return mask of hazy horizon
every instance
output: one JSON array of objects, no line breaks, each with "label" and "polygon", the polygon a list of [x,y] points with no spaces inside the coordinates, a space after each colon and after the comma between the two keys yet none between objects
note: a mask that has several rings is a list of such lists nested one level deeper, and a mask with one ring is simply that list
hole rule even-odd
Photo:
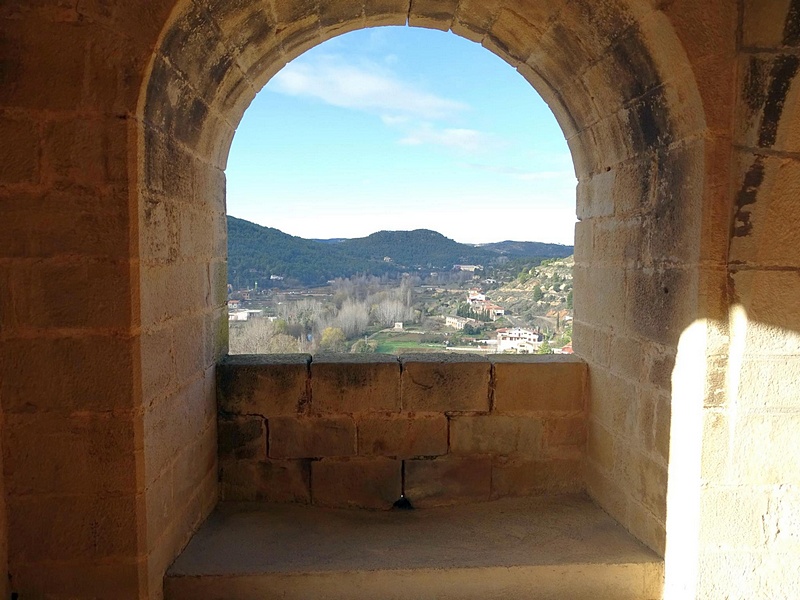
[{"label": "hazy horizon", "polygon": [[242,217],[228,213],[228,216],[255,224],[263,227],[275,229],[285,234],[304,239],[314,241],[327,242],[341,240],[362,239],[379,232],[408,232],[420,230],[424,230],[433,231],[441,235],[458,243],[477,246],[507,242],[522,243],[536,243],[553,244],[573,247],[575,243],[563,244],[556,242],[543,242],[540,240],[534,240],[512,239],[508,238],[484,242],[465,242],[446,235],[434,229],[423,227],[419,227],[411,229],[382,229],[370,232],[369,234],[352,237],[342,236],[316,237],[310,237],[289,233],[271,225],[263,225]]}]

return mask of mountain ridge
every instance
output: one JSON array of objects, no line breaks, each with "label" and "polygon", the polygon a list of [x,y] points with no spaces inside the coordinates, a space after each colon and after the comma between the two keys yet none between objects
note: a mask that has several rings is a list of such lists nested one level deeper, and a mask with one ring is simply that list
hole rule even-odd
[{"label": "mountain ridge", "polygon": [[521,242],[507,241],[481,245],[461,244],[433,230],[419,229],[408,231],[379,231],[362,238],[335,238],[324,240],[314,240],[291,235],[274,228],[266,227],[228,215],[228,262],[229,282],[236,287],[266,280],[272,276],[295,280],[304,285],[317,285],[338,277],[347,277],[359,274],[398,276],[402,272],[451,270],[455,264],[476,264],[488,266],[510,259],[521,258],[542,259],[569,256],[573,250],[572,246],[534,242]]}]

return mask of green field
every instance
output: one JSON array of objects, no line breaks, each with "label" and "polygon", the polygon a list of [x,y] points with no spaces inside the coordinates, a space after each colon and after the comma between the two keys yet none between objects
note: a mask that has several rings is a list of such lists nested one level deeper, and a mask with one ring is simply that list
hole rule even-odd
[{"label": "green field", "polygon": [[408,352],[440,352],[444,351],[443,346],[436,344],[423,344],[420,342],[421,334],[409,333],[380,332],[371,337],[371,340],[377,343],[377,352],[387,354],[400,354]]}]

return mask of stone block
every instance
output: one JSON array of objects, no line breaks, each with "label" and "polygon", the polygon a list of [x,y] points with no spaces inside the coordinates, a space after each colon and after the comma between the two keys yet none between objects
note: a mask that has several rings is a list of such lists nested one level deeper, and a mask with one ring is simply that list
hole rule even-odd
[{"label": "stone block", "polygon": [[96,413],[82,412],[67,416],[51,412],[8,414],[4,417],[3,465],[5,470],[5,490],[10,495],[77,495],[134,493],[137,489],[136,466],[141,457],[134,435],[135,424],[131,419],[120,416],[116,418],[110,413]]},{"label": "stone block", "polygon": [[540,456],[542,449],[542,420],[535,418],[518,416],[480,415],[454,417],[450,418],[450,452],[456,455],[520,455],[530,457]]},{"label": "stone block", "polygon": [[611,433],[601,424],[594,420],[589,423],[588,431],[587,450],[587,458],[594,463],[605,472],[611,472],[614,464],[614,439]]},{"label": "stone block", "polygon": [[[608,217],[614,213],[614,199],[613,190],[617,170],[610,170],[594,174],[579,183],[577,190],[578,217],[583,221],[595,217]],[[587,241],[591,244],[591,238]],[[578,245],[576,242],[576,252]]]},{"label": "stone block", "polygon": [[474,42],[479,43],[489,30],[503,4],[502,0],[460,0],[452,26],[453,32]]},{"label": "stone block", "polygon": [[220,418],[218,422],[218,445],[220,461],[254,459],[265,459],[267,454],[266,428],[264,419],[259,416],[236,416],[228,418]]},{"label": "stone block", "polygon": [[99,335],[95,336],[40,339],[15,339],[10,343],[0,344],[0,395],[3,399],[3,408],[6,413],[29,413],[47,410],[68,412],[128,410],[133,404],[134,341],[123,337]]},{"label": "stone block", "polygon": [[639,503],[631,500],[628,504],[628,522],[625,524],[631,533],[659,555],[663,557],[665,553],[666,537],[666,532],[665,523],[656,518],[649,510]]},{"label": "stone block", "polygon": [[633,498],[644,506],[658,518],[662,520],[666,520],[667,470],[666,466],[641,453],[639,449],[622,443],[616,443],[614,447],[614,478],[625,486],[626,492]]},{"label": "stone block", "polygon": [[143,439],[144,459],[144,475],[147,483],[151,482],[173,463],[180,452],[195,441],[198,435],[207,430],[211,423],[215,425],[213,395],[209,396],[210,388],[203,378],[198,378],[183,387],[179,388],[172,394],[156,400],[146,407],[143,417],[142,425],[148,433]]},{"label": "stone block", "polygon": [[118,119],[97,120],[81,119],[71,119],[64,121],[50,122],[44,132],[43,155],[43,165],[50,177],[88,187],[111,183],[124,183],[127,177],[127,166],[126,159],[128,122]]},{"label": "stone block", "polygon": [[580,359],[566,355],[556,355],[531,357],[498,355],[491,358],[494,371],[494,411],[500,413],[558,411],[569,412],[579,412],[584,410],[585,398],[586,364]]},{"label": "stone block", "polygon": [[409,458],[419,456],[437,456],[446,454],[448,450],[448,419],[443,415],[401,415],[399,416],[371,417],[363,418],[358,421],[358,454],[365,456],[390,456],[402,458]]},{"label": "stone block", "polygon": [[486,501],[490,498],[491,484],[491,457],[485,456],[455,457],[450,456],[433,459],[418,459],[405,461],[405,495],[415,507],[422,508]]},{"label": "stone block", "polygon": [[585,489],[581,459],[559,459],[537,460],[522,458],[497,457],[492,460],[492,481],[491,500],[507,497],[521,497],[554,494],[577,493]]},{"label": "stone block", "polygon": [[354,456],[356,452],[356,429],[352,418],[345,416],[333,416],[324,418],[310,417],[275,417],[268,420],[269,442],[269,457],[278,459],[293,458],[310,458]]},{"label": "stone block", "polygon": [[166,320],[207,309],[206,298],[210,298],[208,265],[204,263],[181,262],[172,264],[141,264],[140,271],[142,280],[141,293],[141,316],[142,326],[146,329],[162,325]]},{"label": "stone block", "polygon": [[627,218],[612,218],[597,220],[593,229],[593,251],[595,260],[602,261],[604,266],[616,266],[620,268],[627,266],[633,266],[641,257],[643,245],[644,227],[645,221],[640,217],[634,216]]},{"label": "stone block", "polygon": [[35,182],[39,179],[39,144],[38,129],[34,121],[11,119],[0,115],[0,139],[3,139],[3,143],[0,147],[0,183],[7,184]]},{"label": "stone block", "polygon": [[[576,263],[585,263],[591,261],[593,257],[593,226],[594,224],[592,219],[586,219],[576,223],[575,227],[574,256]],[[578,336],[573,336],[575,340]]]},{"label": "stone block", "polygon": [[311,500],[310,473],[310,460],[295,460],[237,461],[220,465],[221,500],[226,501],[252,501],[282,503],[295,503],[308,504]]},{"label": "stone block", "polygon": [[800,427],[800,415],[795,413],[753,414],[739,416],[735,423],[736,433],[733,443],[728,443],[730,474],[734,481],[750,485],[778,485],[788,482],[800,481],[800,461],[789,459],[786,453],[788,449],[795,447],[796,434]]},{"label": "stone block", "polygon": [[408,25],[414,27],[423,27],[445,31],[449,31],[459,0],[411,0],[410,7],[408,14]]},{"label": "stone block", "polygon": [[589,415],[601,423],[614,434],[629,438],[633,437],[636,424],[636,410],[637,394],[635,384],[598,368],[591,370],[590,378]]},{"label": "stone block", "polygon": [[568,458],[564,459],[551,459],[536,461],[535,470],[538,484],[544,494],[566,494],[579,493],[585,491],[586,487],[584,473],[584,464],[582,458]]},{"label": "stone block", "polygon": [[314,413],[329,413],[400,412],[400,364],[396,358],[385,355],[336,355],[316,357],[311,361],[311,383],[312,393],[311,408]]},{"label": "stone block", "polygon": [[764,2],[757,0],[745,0],[743,4],[743,20],[742,43],[746,46],[752,48],[776,48],[783,45],[787,14],[790,9],[790,0],[774,0],[770,2]]},{"label": "stone block", "polygon": [[628,507],[629,499],[620,483],[601,472],[589,463],[586,469],[586,490],[589,496],[604,510],[615,519],[619,522],[623,523],[627,522]]},{"label": "stone block", "polygon": [[495,457],[492,461],[491,500],[495,500],[508,497],[521,497],[534,496],[542,494],[542,486],[538,480],[538,474],[536,468],[537,461],[527,458]]},{"label": "stone block", "polygon": [[239,355],[227,357],[217,368],[219,405],[220,410],[235,414],[259,414],[266,417],[295,415],[305,410],[309,401],[309,367],[310,355],[261,355],[257,356]]},{"label": "stone block", "polygon": [[[13,564],[14,580],[15,589],[24,588],[33,598],[42,598],[64,596],[75,598],[105,598],[109,600],[123,600],[136,597],[140,594],[142,574],[144,560],[136,561],[116,561],[104,562],[88,559],[78,559],[64,562],[30,563]],[[43,569],[47,571],[47,577],[42,576]]]},{"label": "stone block", "polygon": [[543,444],[545,449],[550,449],[561,446],[566,446],[583,447],[586,442],[586,420],[585,416],[549,419],[544,420],[544,437]]},{"label": "stone block", "polygon": [[88,495],[9,496],[7,500],[9,555],[15,561],[67,562],[89,559],[100,563],[104,559],[136,556],[142,551],[138,517],[140,510],[134,495],[108,496]]},{"label": "stone block", "polygon": [[[594,327],[618,330],[625,327],[626,307],[629,303],[625,272],[618,265],[604,266],[595,262],[584,265],[576,266],[573,272],[575,290],[592,290],[587,294],[576,293],[574,300],[575,314],[580,316],[581,320],[587,323],[591,323]],[[614,298],[613,302],[606,300],[610,298]],[[595,259],[599,255],[595,251]],[[641,304],[639,308],[647,305]]]},{"label": "stone block", "polygon": [[[614,292],[615,297],[625,294],[627,298],[626,319],[629,329],[639,336],[667,346],[677,346],[680,336],[692,322],[695,308],[693,299],[697,293],[697,273],[683,268],[665,268],[650,270],[631,270],[625,276],[627,287],[627,294],[623,285]],[[601,296],[598,289],[597,297]]]},{"label": "stone block", "polygon": [[[22,304],[27,323],[34,327],[120,329],[130,327],[132,299],[129,295],[130,285],[130,265],[125,261],[97,259],[54,259],[38,261],[31,266],[25,288],[15,290]],[[107,231],[106,235],[113,235],[117,232]]]},{"label": "stone block", "polygon": [[322,506],[363,508],[388,510],[401,495],[401,461],[380,457],[361,458],[327,459],[311,462],[311,484],[313,503]]},{"label": "stone block", "polygon": [[[0,91],[0,105],[37,109],[45,111],[76,110],[81,105],[83,84],[85,73],[85,55],[93,37],[99,35],[98,27],[80,26],[66,26],[62,23],[52,22],[42,19],[29,18],[14,29],[9,27],[3,45],[5,66],[4,71],[13,77],[13,85],[4,85]],[[47,44],[36,43],[42,39],[48,40]],[[34,31],[24,32],[26,26]]]},{"label": "stone block", "polygon": [[[121,205],[127,201],[128,192],[115,187],[92,189],[60,183],[58,187],[44,192],[35,188],[26,186],[26,191],[15,192],[12,197],[3,198],[4,218],[0,224],[0,256],[33,258],[70,257],[80,256],[97,259],[127,260],[130,256],[129,238],[122,233],[129,227],[128,208]],[[110,231],[120,232],[120,235],[109,235]],[[26,231],[26,236],[19,235],[18,231]]]},{"label": "stone block", "polygon": [[770,501],[770,497],[766,490],[747,488],[723,488],[710,487],[702,489],[700,497],[700,545],[712,550],[745,550],[764,547],[767,542]]},{"label": "stone block", "polygon": [[203,313],[185,316],[171,321],[173,341],[173,349],[176,381],[178,385],[183,385],[188,381],[197,377],[197,375],[205,370],[204,359],[205,353],[202,349],[204,345],[204,321],[208,315]]},{"label": "stone block", "polygon": [[430,355],[405,355],[401,357],[402,370],[401,383],[402,405],[404,411],[437,412],[455,412],[462,411],[489,412],[489,402],[490,363],[485,359],[466,355],[432,354]]},{"label": "stone block", "polygon": [[407,25],[409,6],[409,0],[366,0],[364,10],[368,27],[387,26],[403,26]]}]

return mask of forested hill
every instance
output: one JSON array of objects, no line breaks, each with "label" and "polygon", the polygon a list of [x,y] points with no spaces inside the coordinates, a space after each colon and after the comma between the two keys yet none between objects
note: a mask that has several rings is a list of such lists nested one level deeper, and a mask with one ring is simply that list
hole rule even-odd
[{"label": "forested hill", "polygon": [[377,275],[419,271],[451,270],[454,264],[478,264],[489,267],[505,256],[511,258],[549,258],[570,256],[573,251],[573,247],[532,242],[503,242],[481,246],[462,244],[431,230],[397,231],[380,231],[364,238],[340,240],[312,240],[291,236],[273,228],[263,227],[248,221],[228,216],[228,266],[229,280],[235,287],[251,285],[255,279],[262,283],[275,275],[307,285],[321,284],[328,280],[362,273]]}]

